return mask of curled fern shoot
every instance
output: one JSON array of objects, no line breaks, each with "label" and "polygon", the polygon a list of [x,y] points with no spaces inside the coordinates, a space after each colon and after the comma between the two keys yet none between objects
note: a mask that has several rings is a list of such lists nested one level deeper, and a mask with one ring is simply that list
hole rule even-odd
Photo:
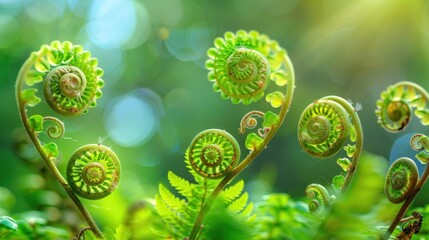
[{"label": "curled fern shoot", "polygon": [[75,151],[68,162],[66,174],[71,188],[80,196],[89,199],[94,200],[103,198],[111,194],[116,188],[119,182],[120,170],[120,165],[119,160],[115,153],[110,148],[97,144],[90,144],[82,147]]},{"label": "curled fern shoot", "polygon": [[414,83],[406,81],[402,81],[390,86],[384,91],[381,94],[381,99],[377,101],[376,115],[378,119],[378,123],[389,132],[398,132],[404,130],[408,125],[412,117],[412,109],[415,108],[414,112],[424,126],[429,124],[429,109],[427,105],[429,98],[427,91],[420,86]]},{"label": "curled fern shoot", "polygon": [[237,164],[240,158],[240,148],[235,138],[225,131],[214,129],[210,129],[199,133],[192,141],[189,150],[189,161],[195,172],[206,178],[221,178],[230,172]]},{"label": "curled fern shoot", "polygon": [[[119,176],[119,170],[112,170],[113,165],[115,169],[119,169],[119,162],[113,151],[106,147],[99,145],[87,145],[78,150],[80,153],[85,152],[84,156],[74,155],[69,163],[78,161],[92,166],[80,165],[76,167],[69,167],[71,176],[66,180],[56,166],[56,158],[59,152],[59,148],[55,142],[44,143],[39,138],[39,134],[44,132],[54,141],[63,137],[65,132],[64,123],[56,117],[35,114],[28,116],[31,111],[38,111],[35,107],[43,101],[38,92],[42,90],[46,102],[55,113],[64,116],[78,116],[87,112],[91,108],[96,107],[96,100],[102,96],[101,88],[105,85],[101,77],[104,71],[97,66],[98,60],[91,57],[90,52],[84,50],[81,46],[66,42],[53,41],[50,45],[43,45],[39,51],[33,52],[20,69],[16,82],[16,99],[21,119],[24,126],[33,143],[53,176],[61,185],[80,211],[97,238],[103,238],[103,235],[90,214],[76,194],[92,199],[98,199],[107,195],[103,191],[111,191],[116,187]],[[111,185],[98,186],[102,178],[108,181]],[[78,177],[76,171],[87,172]],[[93,152],[102,149],[100,154]],[[83,182],[92,186],[87,188]],[[114,163],[106,162],[112,159]],[[92,162],[92,158],[97,160]],[[89,188],[90,192],[86,192]]]},{"label": "curled fern shoot", "polygon": [[324,210],[330,207],[331,203],[329,194],[326,188],[319,184],[311,184],[305,188],[305,195],[310,198],[312,198],[312,199],[309,204],[309,211],[313,213],[319,213],[324,212]]},{"label": "curled fern shoot", "polygon": [[[356,170],[362,150],[363,140],[363,133],[360,120],[357,114],[357,110],[347,101],[342,98],[335,96],[328,96],[312,102],[303,112],[298,123],[298,139],[302,149],[312,156],[319,158],[325,158],[330,157],[338,153],[342,148],[345,150],[347,157],[342,157],[337,160],[338,165],[346,172],[346,176],[338,175],[334,177],[332,183],[334,187],[342,192],[346,192]],[[312,201],[309,205],[310,211],[315,207]],[[349,141],[353,144],[345,146],[347,141]]]},{"label": "curled fern shoot", "polygon": [[[193,240],[198,238],[204,218],[215,200],[226,186],[262,152],[279,129],[291,105],[295,83],[293,66],[286,52],[278,43],[267,36],[254,31],[247,32],[239,29],[236,33],[226,32],[223,38],[215,38],[214,47],[209,49],[207,53],[209,58],[206,62],[206,67],[209,71],[208,78],[213,84],[214,91],[220,92],[223,99],[231,99],[232,103],[237,104],[242,103],[247,105],[262,99],[264,95],[270,110],[265,111],[255,110],[251,111],[244,116],[240,123],[239,133],[244,134],[247,129],[254,131],[246,134],[245,146],[250,152],[243,160],[237,159],[238,164],[222,177],[215,188],[206,199],[191,231],[189,239]],[[280,88],[280,90],[272,90],[267,86],[271,81],[275,82],[274,88]],[[257,118],[263,118],[259,124]],[[266,93],[269,88],[270,92]]]},{"label": "curled fern shoot", "polygon": [[246,130],[246,128],[249,129],[254,129],[257,125],[257,118],[262,118],[264,117],[264,113],[260,111],[252,111],[248,113],[247,113],[242,119],[240,123],[240,127],[238,130],[240,134],[244,134]]},{"label": "curled fern shoot", "polygon": [[400,203],[404,201],[410,194],[414,189],[416,184],[419,177],[417,166],[412,159],[406,157],[402,157],[394,161],[394,162],[390,167],[387,173],[385,187],[385,192],[388,199],[393,203]]},{"label": "curled fern shoot", "polygon": [[[413,108],[416,116],[423,125],[429,125],[429,109],[427,106],[429,99],[429,95],[425,89],[415,83],[407,81],[402,81],[390,86],[380,94],[381,99],[377,101],[377,108],[375,111],[379,124],[388,131],[395,133],[405,130],[411,120]],[[423,164],[427,165],[420,179],[411,159],[401,158],[395,161],[389,169],[386,178],[386,184],[385,189],[388,199],[394,203],[399,203],[403,202],[401,207],[385,234],[384,238],[387,240],[393,231],[399,223],[416,196],[426,181],[429,175],[429,169],[427,164],[429,159],[429,138],[422,134],[415,134],[410,140],[411,148],[419,152],[415,157]]]},{"label": "curled fern shoot", "polygon": [[427,164],[429,160],[429,137],[422,134],[416,134],[411,137],[410,144],[415,151],[421,151],[415,156],[422,163],[427,165],[422,175],[420,177],[416,164],[410,158],[404,157],[398,159],[393,162],[388,171],[386,176],[385,191],[387,198],[393,203],[397,204],[402,203],[402,205],[395,218],[392,222],[383,238],[388,239],[405,214],[407,210],[427,180],[429,173],[429,168]]}]

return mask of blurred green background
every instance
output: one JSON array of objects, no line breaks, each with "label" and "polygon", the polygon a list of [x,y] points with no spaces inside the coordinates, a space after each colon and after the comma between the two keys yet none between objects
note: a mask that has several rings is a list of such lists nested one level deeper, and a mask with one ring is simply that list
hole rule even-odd
[{"label": "blurred green background", "polygon": [[[194,136],[200,131],[210,128],[224,129],[233,134],[241,144],[244,153],[244,138],[236,132],[242,117],[247,111],[267,106],[259,103],[249,106],[236,105],[221,99],[220,94],[213,92],[204,64],[207,57],[206,52],[216,37],[222,37],[225,31],[256,30],[278,41],[288,52],[296,70],[296,89],[292,106],[281,129],[260,157],[238,177],[246,180],[246,187],[253,201],[260,201],[262,195],[273,192],[289,193],[296,198],[303,198],[305,186],[314,182],[328,185],[332,177],[340,172],[334,158],[323,160],[314,159],[300,150],[297,138],[297,124],[302,110],[314,100],[327,95],[337,95],[363,105],[363,110],[359,111],[365,136],[364,147],[366,151],[390,159],[392,146],[402,135],[413,132],[428,133],[415,119],[405,133],[397,134],[388,133],[378,126],[374,111],[380,92],[397,81],[410,80],[429,90],[429,8],[427,1],[373,0],[344,1],[340,0],[225,0],[221,1],[195,0],[15,0],[0,0],[0,93],[2,104],[0,111],[0,186],[9,189],[15,200],[8,200],[6,209],[12,213],[28,211],[33,208],[27,197],[32,184],[37,184],[38,171],[18,158],[13,148],[23,137],[14,94],[15,79],[21,66],[30,53],[54,40],[69,41],[81,45],[99,60],[99,65],[105,72],[103,94],[96,108],[77,118],[62,118],[66,125],[66,139],[58,142],[61,153],[58,164],[63,171],[72,151],[85,144],[101,142],[115,151],[121,160],[123,172],[119,187],[108,199],[86,202],[89,210],[99,216],[111,216],[110,220],[99,218],[112,226],[122,221],[127,207],[136,200],[153,198],[157,191],[159,182],[166,183],[168,170],[190,179],[184,164],[184,152]],[[417,199],[416,204],[428,203],[429,193],[427,185]],[[399,145],[407,146],[407,138],[402,138]]]}]

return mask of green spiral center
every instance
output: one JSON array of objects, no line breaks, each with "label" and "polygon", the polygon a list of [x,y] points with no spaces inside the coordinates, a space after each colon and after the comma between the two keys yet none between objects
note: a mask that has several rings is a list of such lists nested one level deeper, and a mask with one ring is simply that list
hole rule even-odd
[{"label": "green spiral center", "polygon": [[414,189],[418,179],[418,171],[417,166],[414,161],[407,157],[403,157],[396,160],[390,167],[386,176],[385,188],[385,192],[389,200],[393,203],[399,203],[404,201]]},{"label": "green spiral center", "polygon": [[220,165],[223,159],[223,156],[222,149],[215,145],[209,145],[204,147],[201,154],[202,154],[201,159],[204,164],[208,166],[212,167]]},{"label": "green spiral center", "polygon": [[208,129],[198,134],[192,141],[188,150],[188,157],[189,163],[196,173],[204,177],[211,178],[220,178],[224,176],[236,166],[240,157],[240,151],[239,146],[235,139],[228,133],[222,130],[216,129]]},{"label": "green spiral center", "polygon": [[72,66],[60,66],[51,70],[46,77],[52,84],[52,88],[58,88],[60,93],[66,97],[74,99],[80,98],[84,91],[86,86],[86,79],[85,75],[79,68]]},{"label": "green spiral center", "polygon": [[75,151],[68,162],[66,174],[67,176],[67,181],[74,192],[75,192],[82,197],[89,199],[100,199],[105,197],[112,193],[115,189],[117,187],[120,175],[120,165],[119,160],[114,152],[110,149],[104,146],[96,144],[90,144],[82,147]]},{"label": "green spiral center", "polygon": [[338,103],[331,100],[321,99],[311,104],[303,111],[298,124],[298,139],[303,150],[313,156],[322,158],[331,156],[337,153],[344,145],[350,133],[351,124],[349,115],[343,107]]},{"label": "green spiral center", "polygon": [[406,174],[405,170],[400,170],[402,171],[395,172],[393,175],[391,180],[392,186],[395,189],[399,189],[403,188],[406,184]]},{"label": "green spiral center", "polygon": [[322,116],[315,116],[309,120],[307,127],[307,132],[310,137],[309,142],[313,143],[311,144],[316,144],[324,142],[329,136],[331,125],[329,121],[329,120]]},{"label": "green spiral center", "polygon": [[79,96],[82,90],[82,81],[80,76],[74,73],[68,73],[64,75],[63,75],[60,80],[60,90],[63,95],[70,98],[75,98]]},{"label": "green spiral center", "polygon": [[106,172],[104,167],[101,163],[95,162],[93,162],[88,164],[83,168],[82,175],[82,179],[87,185],[94,186],[101,184],[106,178]]},{"label": "green spiral center", "polygon": [[411,119],[412,114],[411,113],[411,108],[407,102],[400,100],[392,101],[387,103],[382,107],[380,117],[379,119],[383,126],[389,131],[395,132],[403,130],[407,126]]},{"label": "green spiral center", "polygon": [[244,84],[256,81],[255,82],[259,85],[264,85],[267,78],[269,77],[265,74],[270,71],[267,69],[268,63],[267,59],[262,54],[257,51],[252,49],[242,48],[238,48],[229,56],[226,62],[226,71],[230,78],[232,82],[239,84]]},{"label": "green spiral center", "polygon": [[390,102],[387,107],[387,114],[389,118],[390,119],[395,122],[401,121],[405,120],[410,113],[410,110],[409,105],[402,101],[392,101],[394,102]]}]

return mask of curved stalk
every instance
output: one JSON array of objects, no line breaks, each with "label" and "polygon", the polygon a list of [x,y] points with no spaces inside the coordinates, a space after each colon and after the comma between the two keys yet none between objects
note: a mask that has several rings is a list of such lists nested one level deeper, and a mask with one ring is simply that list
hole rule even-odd
[{"label": "curved stalk", "polygon": [[23,89],[23,84],[25,80],[25,75],[29,72],[30,68],[34,63],[35,59],[35,55],[33,53],[26,61],[20,70],[16,82],[16,99],[18,106],[20,116],[23,124],[31,140],[44,161],[47,167],[52,174],[56,181],[58,181],[79,210],[86,221],[97,238],[104,238],[101,231],[93,219],[89,212],[82,203],[72,190],[67,182],[61,174],[55,164],[55,160],[50,156],[46,155],[39,141],[35,132],[30,126],[28,122],[28,118],[27,111],[25,107],[27,103],[23,101],[20,95]]},{"label": "curved stalk", "polygon": [[256,158],[265,148],[281,126],[290,107],[292,100],[294,90],[295,86],[295,79],[293,67],[291,62],[289,58],[285,58],[286,65],[285,66],[291,77],[287,87],[287,91],[284,99],[284,103],[281,107],[279,114],[279,123],[271,128],[265,137],[263,143],[260,147],[255,149],[249,153],[245,159],[235,168],[224,177],[212,193],[208,198],[198,216],[194,225],[191,233],[189,239],[193,240],[197,239],[198,233],[201,228],[201,225],[206,214],[211,207],[214,201],[220,193],[226,186],[229,183],[250,164],[256,159]]},{"label": "curved stalk", "polygon": [[347,112],[351,118],[354,128],[355,126],[356,138],[356,150],[354,154],[346,176],[345,181],[341,189],[341,193],[345,193],[350,185],[352,179],[357,168],[359,159],[362,152],[363,146],[363,132],[361,123],[357,113],[355,109],[351,106],[349,102],[348,102],[342,98],[335,96],[328,96],[321,99],[332,100],[340,104]]}]

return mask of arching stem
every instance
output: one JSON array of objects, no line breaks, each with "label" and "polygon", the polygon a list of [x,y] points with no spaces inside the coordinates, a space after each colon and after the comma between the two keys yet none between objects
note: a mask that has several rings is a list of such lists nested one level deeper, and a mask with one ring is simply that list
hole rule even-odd
[{"label": "arching stem", "polygon": [[215,189],[208,198],[198,216],[196,220],[190,235],[189,240],[196,240],[202,223],[206,214],[210,209],[214,201],[225,187],[242,171],[251,163],[255,160],[258,155],[263,151],[273,137],[281,126],[288,111],[290,107],[292,100],[294,90],[295,86],[295,79],[293,67],[290,60],[287,56],[285,59],[285,66],[289,74],[290,72],[290,78],[287,87],[287,91],[285,96],[284,101],[279,113],[279,120],[278,124],[272,127],[265,137],[262,145],[250,152],[244,160],[234,169],[222,179]]},{"label": "arching stem", "polygon": [[413,201],[418,193],[426,182],[429,175],[429,165],[426,165],[425,171],[424,171],[422,176],[417,183],[414,189],[402,205],[395,218],[392,222],[385,234],[383,238],[383,239],[387,240],[393,232],[398,224],[400,223],[403,217]]},{"label": "arching stem", "polygon": [[29,124],[28,119],[26,107],[25,108],[26,103],[21,97],[21,93],[23,90],[23,86],[25,79],[26,75],[35,61],[36,56],[33,53],[26,61],[20,70],[16,82],[16,99],[18,106],[20,116],[23,124],[31,140],[44,161],[47,167],[50,171],[56,181],[58,181],[75,204],[78,209],[81,213],[84,218],[97,238],[103,239],[104,237],[101,231],[93,219],[89,212],[82,203],[70,187],[67,182],[61,174],[55,164],[55,159],[45,153],[39,140],[36,134]]},{"label": "arching stem", "polygon": [[334,101],[340,104],[347,112],[351,118],[351,120],[355,129],[356,137],[356,150],[354,154],[348,170],[346,176],[345,181],[341,189],[341,193],[346,193],[350,184],[358,165],[358,164],[363,147],[363,132],[361,123],[358,115],[356,110],[351,106],[349,102],[337,96],[328,96],[321,99],[326,99]]}]

